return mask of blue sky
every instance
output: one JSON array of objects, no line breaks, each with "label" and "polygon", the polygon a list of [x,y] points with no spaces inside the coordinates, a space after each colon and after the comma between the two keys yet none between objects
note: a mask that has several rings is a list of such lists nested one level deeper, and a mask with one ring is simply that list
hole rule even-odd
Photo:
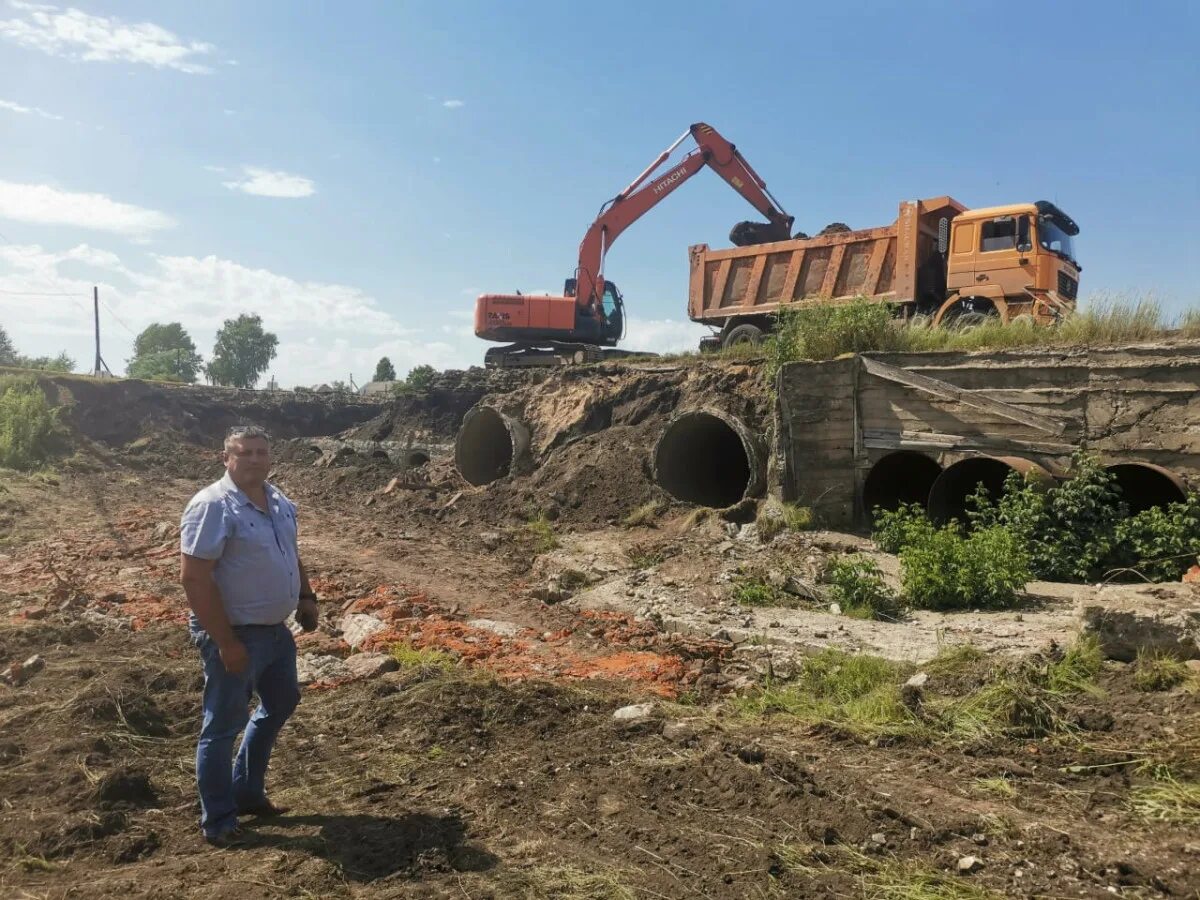
[{"label": "blue sky", "polygon": [[[449,2],[302,4],[283,2],[110,2],[63,6],[0,0],[0,320],[24,353],[71,352],[85,369],[91,364],[90,284],[101,285],[105,355],[114,372],[123,370],[132,335],[151,321],[182,320],[206,355],[222,318],[255,311],[282,340],[274,371],[285,385],[367,376],[384,353],[403,371],[420,362],[442,367],[479,363],[486,345],[471,336],[472,299],[479,291],[558,291],[573,268],[578,241],[597,210],[694,121],[709,121],[737,145],[805,231],[839,220],[857,228],[889,224],[901,199],[950,194],[971,207],[1050,198],[1081,223],[1082,294],[1152,294],[1173,311],[1197,305],[1200,129],[1200,14],[1194,4],[859,3],[845,6],[742,2],[635,3]],[[725,247],[729,227],[753,211],[719,179],[704,171],[624,234],[609,255],[606,270],[627,296],[631,346],[665,350],[692,347],[703,330],[686,321],[687,246],[701,242]]]}]

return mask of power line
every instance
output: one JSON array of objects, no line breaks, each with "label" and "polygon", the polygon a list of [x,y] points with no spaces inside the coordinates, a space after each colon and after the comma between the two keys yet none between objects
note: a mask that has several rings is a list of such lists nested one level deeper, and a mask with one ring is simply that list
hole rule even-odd
[{"label": "power line", "polygon": [[115,321],[119,324],[132,336],[137,337],[137,334],[118,317],[106,301],[102,300],[100,301]]},{"label": "power line", "polygon": [[59,296],[79,298],[85,297],[87,295],[76,292],[55,292],[33,291],[16,291],[0,289],[0,293],[9,295],[26,296]]}]

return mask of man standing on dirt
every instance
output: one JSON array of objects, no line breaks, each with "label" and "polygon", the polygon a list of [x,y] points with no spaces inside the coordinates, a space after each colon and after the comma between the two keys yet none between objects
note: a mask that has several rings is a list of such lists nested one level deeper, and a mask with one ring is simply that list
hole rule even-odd
[{"label": "man standing on dirt", "polygon": [[[190,634],[202,657],[204,670],[203,721],[196,754],[196,771],[202,810],[201,827],[206,840],[219,847],[234,844],[243,836],[238,826],[238,815],[278,815],[286,810],[271,803],[265,792],[265,776],[275,738],[299,701],[295,641],[285,621],[294,612],[303,630],[312,631],[318,624],[317,602],[298,554],[296,506],[267,480],[270,464],[269,436],[261,427],[246,426],[230,429],[224,444],[225,477],[197,493],[184,510],[181,526],[181,580],[191,609]],[[260,700],[252,717],[247,708],[254,692]],[[245,732],[235,761],[233,743],[243,728]]]}]

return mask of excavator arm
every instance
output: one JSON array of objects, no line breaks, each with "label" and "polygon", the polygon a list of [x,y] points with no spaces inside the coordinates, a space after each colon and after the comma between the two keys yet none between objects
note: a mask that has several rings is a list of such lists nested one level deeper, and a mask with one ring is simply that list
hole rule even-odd
[{"label": "excavator arm", "polygon": [[[767,219],[764,237],[774,240],[788,240],[793,220],[770,195],[765,183],[732,144],[706,123],[695,123],[668,148],[627,187],[602,207],[600,214],[586,232],[579,249],[575,296],[577,306],[593,317],[599,317],[601,300],[604,292],[603,263],[606,253],[621,233],[705,166],[710,167]],[[691,135],[698,146],[688,153],[678,165],[650,180],[676,149]]]}]

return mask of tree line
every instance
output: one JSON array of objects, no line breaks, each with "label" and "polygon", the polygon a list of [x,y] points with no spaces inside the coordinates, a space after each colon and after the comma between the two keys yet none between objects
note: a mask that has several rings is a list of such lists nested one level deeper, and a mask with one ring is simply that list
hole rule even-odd
[{"label": "tree line", "polygon": [[[253,389],[277,355],[278,337],[264,330],[261,316],[244,314],[225,321],[217,334],[212,354],[208,362],[204,362],[193,340],[180,323],[152,323],[135,337],[132,357],[127,361],[126,374],[133,378],[193,384],[203,375],[211,384]],[[4,329],[0,325],[0,366],[67,372],[75,370],[75,361],[64,352],[55,357],[29,357],[18,352]],[[395,382],[398,389],[424,390],[436,373],[432,366],[422,365],[413,367],[404,381],[398,381],[396,370],[387,356],[379,360],[372,380]]]}]

